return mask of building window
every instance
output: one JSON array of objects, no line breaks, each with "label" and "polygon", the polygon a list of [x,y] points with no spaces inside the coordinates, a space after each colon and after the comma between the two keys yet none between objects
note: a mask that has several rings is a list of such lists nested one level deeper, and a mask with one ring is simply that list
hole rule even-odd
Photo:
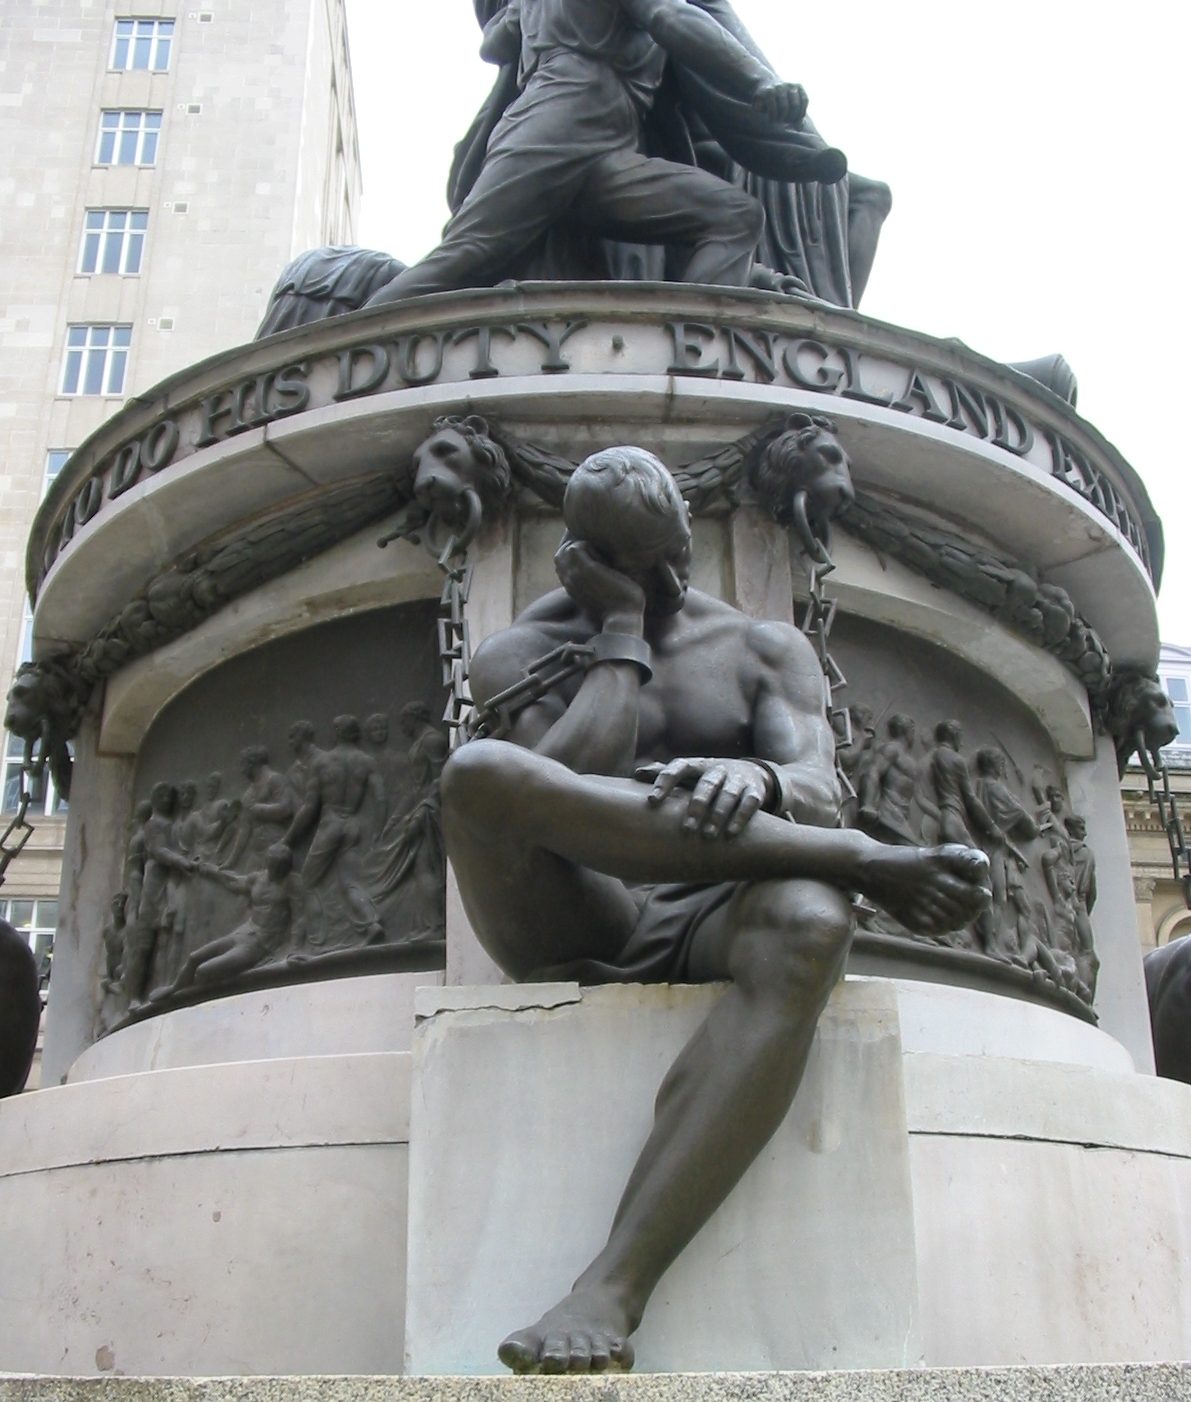
[{"label": "building window", "polygon": [[1168,748],[1191,749],[1191,692],[1187,677],[1168,675],[1161,678],[1164,687],[1171,700],[1176,721],[1179,727],[1178,739]]},{"label": "building window", "polygon": [[46,459],[43,482],[43,497],[71,455],[72,450],[48,450]]},{"label": "building window", "polygon": [[62,381],[62,394],[67,395],[123,395],[132,326],[92,325],[73,325],[68,328],[67,348]]},{"label": "building window", "polygon": [[137,275],[140,270],[148,216],[148,211],[109,209],[87,211],[78,271],[84,274],[112,274]]},{"label": "building window", "polygon": [[33,660],[33,610],[28,596],[25,596],[24,609],[20,639],[18,661],[18,666]]},{"label": "building window", "polygon": [[116,21],[113,37],[110,68],[118,71],[141,70],[164,73],[169,67],[174,27],[173,20],[137,19],[120,19]]},{"label": "building window", "polygon": [[102,111],[96,159],[97,165],[121,165],[154,166],[162,118],[161,111],[119,109]]},{"label": "building window", "polygon": [[58,899],[33,898],[29,899],[13,899],[0,901],[0,916],[26,937],[37,958],[41,986],[44,992],[49,976],[49,971],[58,921]]},{"label": "building window", "polygon": [[[4,762],[2,814],[9,815],[16,813],[19,808],[21,788],[21,770],[26,743],[18,737],[8,734]],[[67,803],[57,792],[47,766],[41,781],[32,783],[32,797],[27,812],[30,817],[44,816],[49,817],[65,814],[68,809]],[[68,744],[68,748],[73,756],[73,744]]]}]

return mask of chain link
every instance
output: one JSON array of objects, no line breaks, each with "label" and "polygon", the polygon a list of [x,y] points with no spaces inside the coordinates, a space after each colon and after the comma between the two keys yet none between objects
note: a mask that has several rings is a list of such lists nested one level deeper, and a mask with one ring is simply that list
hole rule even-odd
[{"label": "chain link", "polygon": [[452,746],[457,745],[465,735],[466,717],[473,703],[466,687],[471,658],[469,629],[465,611],[473,575],[473,568],[468,559],[466,547],[462,553],[456,554],[457,538],[452,535],[437,558],[437,564],[445,576],[437,625],[442,682],[448,693],[443,719],[450,730]]},{"label": "chain link", "polygon": [[1185,903],[1191,908],[1191,852],[1188,848],[1175,794],[1171,788],[1168,769],[1160,754],[1147,750],[1143,734],[1139,731],[1136,737],[1138,758],[1146,775],[1149,798],[1156,809],[1167,837],[1174,878],[1181,884]]},{"label": "chain link", "polygon": [[835,705],[835,694],[848,686],[847,678],[829,650],[828,641],[838,610],[838,600],[827,596],[823,590],[823,579],[837,568],[825,546],[818,539],[803,537],[803,544],[808,554],[808,602],[800,629],[814,647],[823,673],[825,707],[835,737],[837,752],[835,770],[844,802],[856,797],[856,791],[838,759],[838,749],[852,746],[853,740],[850,714],[846,706]]},{"label": "chain link", "polygon": [[0,836],[0,886],[5,882],[8,868],[25,847],[34,830],[33,826],[27,819],[27,810],[35,795],[29,780],[39,778],[35,767],[25,762],[19,772],[19,794],[17,810]]}]

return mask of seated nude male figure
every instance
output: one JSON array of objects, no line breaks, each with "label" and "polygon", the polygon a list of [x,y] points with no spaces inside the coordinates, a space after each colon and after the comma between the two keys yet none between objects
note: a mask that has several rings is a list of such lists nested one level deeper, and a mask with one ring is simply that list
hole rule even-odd
[{"label": "seated nude male figure", "polygon": [[664,465],[638,448],[598,452],[575,471],[563,504],[568,531],[555,560],[563,588],[547,595],[477,650],[471,670],[472,693],[480,705],[519,679],[525,666],[565,641],[595,645],[597,659],[583,676],[519,713],[506,739],[477,739],[455,751],[442,776],[444,832],[468,915],[480,940],[505,971],[521,980],[576,977],[583,982],[730,980],[732,984],[666,1075],[656,1100],[654,1128],[628,1181],[606,1246],[557,1306],[500,1345],[500,1358],[516,1371],[581,1371],[632,1366],[631,1336],[660,1277],[721,1203],[783,1120],[801,1080],[820,1013],[843,968],[853,928],[849,891],[860,891],[912,928],[934,932],[963,926],[988,902],[986,857],[965,847],[890,847],[836,825],[840,800],[820,666],[808,640],[787,624],[758,621],[688,586],[691,540],[688,510]]}]

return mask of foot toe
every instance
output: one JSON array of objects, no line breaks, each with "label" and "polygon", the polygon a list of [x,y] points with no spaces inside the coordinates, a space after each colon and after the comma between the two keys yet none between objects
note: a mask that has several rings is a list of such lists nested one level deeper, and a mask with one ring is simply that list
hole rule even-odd
[{"label": "foot toe", "polygon": [[568,1370],[570,1362],[570,1344],[568,1336],[560,1333],[552,1333],[546,1336],[541,1349],[540,1358],[541,1370],[545,1373],[562,1373]]},{"label": "foot toe", "polygon": [[536,1370],[539,1364],[539,1356],[540,1340],[530,1331],[521,1331],[506,1338],[498,1348],[498,1356],[501,1362],[516,1373],[527,1373]]},{"label": "foot toe", "polygon": [[631,1370],[635,1360],[635,1354],[633,1346],[627,1338],[614,1337],[609,1340],[610,1354],[612,1365],[625,1371]]},{"label": "foot toe", "polygon": [[569,1371],[575,1373],[585,1373],[591,1371],[592,1363],[592,1354],[591,1341],[586,1333],[572,1333],[570,1337],[570,1348],[568,1366]]},{"label": "foot toe", "polygon": [[596,1332],[591,1335],[590,1342],[590,1367],[593,1372],[601,1372],[607,1370],[611,1361],[611,1354],[609,1341],[606,1335]]}]

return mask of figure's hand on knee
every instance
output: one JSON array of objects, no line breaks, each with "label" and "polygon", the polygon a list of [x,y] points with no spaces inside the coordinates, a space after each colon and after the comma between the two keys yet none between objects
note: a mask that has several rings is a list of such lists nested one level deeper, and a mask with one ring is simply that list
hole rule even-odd
[{"label": "figure's hand on knee", "polygon": [[752,100],[752,105],[772,121],[797,128],[806,116],[808,105],[808,96],[801,84],[783,82],[775,77],[759,87]]},{"label": "figure's hand on knee", "polygon": [[770,776],[764,767],[751,761],[714,758],[679,758],[664,766],[652,765],[639,768],[634,776],[641,782],[654,782],[646,801],[656,808],[680,788],[693,790],[682,827],[688,833],[699,832],[708,839],[736,837],[758,811],[764,807],[770,793]]}]

